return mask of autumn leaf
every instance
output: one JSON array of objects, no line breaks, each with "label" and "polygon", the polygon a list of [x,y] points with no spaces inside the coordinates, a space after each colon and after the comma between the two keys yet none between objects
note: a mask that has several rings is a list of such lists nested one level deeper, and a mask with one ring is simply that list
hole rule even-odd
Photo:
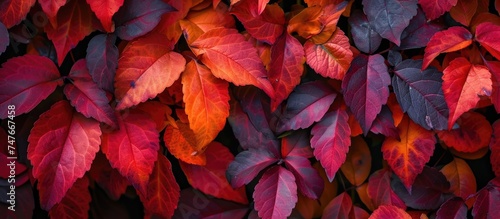
[{"label": "autumn leaf", "polygon": [[492,55],[497,59],[500,59],[500,55],[499,42],[500,38],[499,37],[500,30],[500,26],[496,24],[490,22],[486,22],[478,25],[477,25],[475,34],[475,38],[481,45],[483,47]]},{"label": "autumn leaf", "polygon": [[290,34],[297,32],[298,35],[306,39],[308,39],[311,37],[320,33],[322,29],[322,24],[319,19],[323,12],[321,6],[311,6],[313,7],[308,7],[302,10],[297,14],[290,19],[287,26],[287,32]]},{"label": "autumn leaf", "polygon": [[[482,189],[476,193],[476,199],[473,206],[472,213],[473,218],[495,218],[500,216],[500,212],[496,204],[500,201],[500,189],[498,183],[498,178],[496,178],[491,181]],[[496,183],[493,181],[497,181]]]},{"label": "autumn leaf", "polygon": [[376,209],[380,206],[387,205],[395,206],[406,210],[406,205],[398,196],[391,187],[391,179],[392,173],[389,169],[385,168],[375,171],[369,178],[367,189],[367,193],[373,204]]},{"label": "autumn leaf", "polygon": [[193,138],[194,134],[192,130],[190,129],[189,124],[182,123],[180,120],[175,122],[176,128],[172,125],[168,125],[165,130],[163,138],[166,146],[169,152],[177,158],[189,164],[202,165],[206,165],[206,157],[203,152],[206,147],[198,148],[198,144],[196,143],[196,139]]},{"label": "autumn leaf", "polygon": [[371,26],[365,14],[360,10],[354,10],[348,20],[349,25],[351,29],[352,38],[357,48],[363,52],[368,53],[374,53],[379,47],[381,43],[382,38]]},{"label": "autumn leaf", "polygon": [[430,20],[433,20],[439,17],[450,10],[451,8],[457,4],[458,0],[420,0],[418,1],[422,8],[425,13],[426,17]]},{"label": "autumn leaf", "polygon": [[351,139],[351,146],[349,147],[349,151],[346,157],[346,161],[342,165],[340,168],[344,175],[352,185],[359,186],[369,177],[371,168],[371,162],[372,158],[367,143],[360,137],[356,137]]},{"label": "autumn leaf", "polygon": [[323,212],[322,218],[352,218],[350,217],[349,216],[351,211],[353,211],[353,204],[352,200],[349,195],[345,192],[343,192],[333,199],[325,208]]},{"label": "autumn leaf", "polygon": [[2,1],[2,3],[0,3],[0,22],[4,24],[6,28],[10,28],[18,24],[23,20],[24,20],[26,16],[29,12],[31,8],[35,3],[37,1],[33,0],[5,0],[7,1]]},{"label": "autumn leaf", "polygon": [[323,44],[327,42],[331,38],[332,34],[337,30],[337,24],[339,20],[341,15],[345,12],[348,2],[346,1],[338,1],[336,2],[330,2],[322,7],[323,12],[318,19],[322,25],[322,29],[320,33],[316,35],[312,36],[310,40],[316,44]]},{"label": "autumn leaf", "polygon": [[[20,115],[28,112],[37,106],[40,102],[46,98],[55,90],[57,86],[62,84],[60,77],[59,71],[52,61],[46,57],[31,55],[26,55],[13,58],[4,63],[0,69],[0,107],[7,109],[8,105],[14,105],[16,115]],[[5,119],[8,115],[6,110],[0,111],[0,118]]]},{"label": "autumn leaf", "polygon": [[450,27],[449,29],[438,32],[432,36],[425,49],[424,59],[422,67],[422,70],[427,68],[432,61],[441,53],[446,53],[456,51],[464,48],[468,46],[472,43],[472,34],[468,30],[463,27],[458,26],[456,27]]},{"label": "autumn leaf", "polygon": [[476,192],[477,185],[476,184],[476,178],[473,172],[467,163],[463,160],[455,157],[451,162],[446,165],[440,170],[445,176],[450,183],[450,189],[456,196],[460,197],[465,201],[468,197]]},{"label": "autumn leaf", "polygon": [[440,31],[444,28],[444,25],[437,20],[429,22],[424,13],[419,7],[417,10],[417,14],[411,19],[409,24],[407,28],[402,32],[401,37],[401,44],[399,48],[404,50],[409,49],[425,47],[428,43],[433,35]]},{"label": "autumn leaf", "polygon": [[458,128],[453,129],[449,130],[440,131],[437,133],[439,137],[447,146],[455,149],[460,152],[465,152],[469,153],[476,152],[483,148],[487,147],[490,142],[490,140],[492,133],[492,128],[486,118],[481,114],[474,112],[466,112],[457,120]]},{"label": "autumn leaf", "polygon": [[383,205],[378,208],[370,215],[369,219],[377,219],[394,218],[407,219],[411,219],[412,217],[402,209],[395,206],[387,205]]},{"label": "autumn leaf", "polygon": [[67,101],[59,101],[51,107],[51,109],[42,114],[35,124],[29,135],[28,142],[28,158],[31,162],[33,166],[32,174],[38,181],[38,189],[40,193],[40,204],[43,209],[48,210],[61,201],[73,184],[89,170],[101,143],[101,130],[97,121],[86,118],[74,110]]},{"label": "autumn leaf", "polygon": [[127,188],[130,184],[128,180],[118,172],[118,170],[111,167],[109,161],[104,154],[99,152],[92,163],[91,169],[89,170],[90,176],[106,193],[111,200],[117,200],[125,193]]},{"label": "autumn leaf", "polygon": [[7,29],[4,24],[0,22],[0,56],[6,50],[8,45],[9,45],[10,41],[9,37],[9,33]]},{"label": "autumn leaf", "polygon": [[50,209],[49,213],[49,217],[54,218],[69,219],[74,217],[83,218],[88,218],[88,214],[90,207],[91,197],[90,193],[88,189],[89,185],[89,178],[85,176],[82,178],[78,179],[68,191],[65,196],[60,202]]},{"label": "autumn leaf", "polygon": [[139,110],[150,116],[156,124],[156,129],[160,132],[165,129],[167,125],[173,123],[171,122],[175,122],[175,120],[172,116],[172,109],[167,105],[158,101],[148,101],[138,105],[135,109]]},{"label": "autumn leaf", "polygon": [[238,153],[234,161],[230,163],[228,168],[226,172],[226,176],[228,180],[233,188],[238,188],[248,183],[254,179],[260,171],[264,170],[265,168],[278,161],[279,158],[268,150],[262,149],[255,149],[251,148],[251,149]]},{"label": "autumn leaf", "polygon": [[500,127],[500,123],[498,120],[493,123],[492,128],[493,126],[493,134],[490,141],[489,148],[491,151],[490,160],[492,167],[493,171],[498,178],[500,175]]},{"label": "autumn leaf", "polygon": [[373,122],[372,126],[370,129],[371,132],[378,134],[383,134],[383,135],[388,137],[392,137],[396,139],[399,139],[399,134],[395,125],[395,120],[394,122],[393,114],[389,108],[385,105],[386,106],[383,106],[381,111],[377,116]]},{"label": "autumn leaf", "polygon": [[436,213],[436,219],[441,219],[450,218],[451,215],[454,218],[466,218],[467,214],[467,207],[463,199],[459,197],[455,197],[448,200],[444,203],[441,206]]},{"label": "autumn leaf", "polygon": [[42,8],[43,12],[47,15],[47,17],[54,27],[58,25],[57,22],[56,16],[61,7],[65,5],[68,1],[66,0],[38,0],[39,3]]},{"label": "autumn leaf", "polygon": [[106,32],[112,32],[115,30],[115,26],[113,21],[112,20],[113,15],[114,15],[123,4],[125,0],[113,0],[109,1],[105,0],[86,0],[92,10],[100,21]]},{"label": "autumn leaf", "polygon": [[471,0],[469,1],[457,1],[457,4],[451,8],[449,12],[452,18],[458,22],[466,26],[469,26],[471,20],[476,13],[478,6],[478,0]]},{"label": "autumn leaf", "polygon": [[228,28],[236,28],[235,24],[235,20],[233,16],[229,12],[229,7],[225,4],[218,4],[216,8],[211,7],[207,7],[204,9],[199,11],[193,10],[190,11],[185,18],[187,20],[192,22],[204,32],[208,32],[210,30],[223,27]]},{"label": "autumn leaf", "polygon": [[105,90],[110,92],[114,92],[114,78],[118,64],[118,60],[119,54],[118,49],[115,45],[116,36],[112,34],[108,35],[101,34],[93,37],[90,41],[87,48],[86,53],[87,51],[86,59],[87,63],[87,67],[92,78],[97,84],[101,88]]}]

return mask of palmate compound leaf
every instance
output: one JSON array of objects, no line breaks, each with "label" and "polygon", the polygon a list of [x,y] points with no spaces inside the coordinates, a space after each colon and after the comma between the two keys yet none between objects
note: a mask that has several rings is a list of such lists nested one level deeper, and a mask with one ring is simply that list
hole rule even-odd
[{"label": "palmate compound leaf", "polygon": [[238,86],[247,85],[253,85],[263,90],[271,98],[275,97],[273,87],[267,78],[267,74],[263,64],[258,55],[257,51],[236,29],[224,28],[215,28],[204,33],[191,44],[191,49],[196,55],[201,56],[200,60],[211,70],[214,76],[232,83]]},{"label": "palmate compound leaf", "polygon": [[405,116],[401,122],[397,127],[400,135],[400,140],[390,137],[385,139],[382,145],[383,158],[386,160],[393,171],[401,180],[408,191],[411,191],[411,187],[418,174],[421,173],[425,165],[429,160],[434,150],[436,142],[436,138],[434,137],[434,133],[423,128],[414,122],[406,116]]},{"label": "palmate compound leaf", "polygon": [[115,30],[115,26],[113,21],[112,20],[113,15],[114,15],[123,4],[125,0],[86,0],[92,10],[100,21],[102,25],[106,32],[112,32]]},{"label": "palmate compound leaf", "polygon": [[428,19],[429,20],[433,20],[439,17],[450,10],[451,8],[457,4],[458,0],[418,0],[419,3],[425,13],[425,14]]},{"label": "palmate compound leaf", "polygon": [[87,118],[75,111],[67,101],[59,101],[52,106],[51,109],[42,114],[35,124],[28,138],[28,158],[31,162],[33,166],[33,175],[38,181],[38,188],[40,195],[40,204],[43,209],[48,210],[61,201],[73,184],[89,170],[101,143],[101,130],[97,121],[92,119]]},{"label": "palmate compound leaf", "polygon": [[87,54],[86,55],[87,67],[92,78],[97,84],[101,88],[110,92],[114,92],[114,78],[118,64],[119,53],[118,49],[115,45],[116,37],[114,34],[104,35],[106,34],[101,34],[93,37],[90,41],[86,50]]},{"label": "palmate compound leaf", "polygon": [[0,4],[0,22],[1,22],[7,27],[5,28],[10,28],[18,24],[23,20],[24,20],[26,16],[30,10],[33,5],[35,4],[36,0],[5,0],[7,1],[2,1]]},{"label": "palmate compound leaf", "polygon": [[118,101],[117,110],[122,110],[146,101],[150,98],[153,98],[167,87],[171,86],[179,77],[185,67],[186,60],[178,53],[171,51],[172,48],[165,42],[166,38],[159,34],[153,33],[145,37],[129,42],[121,54],[116,72],[115,81],[115,95]]},{"label": "palmate compound leaf", "polygon": [[483,47],[492,55],[498,60],[500,60],[500,26],[490,22],[486,22],[478,25],[477,25],[475,34],[475,38],[481,45]]},{"label": "palmate compound leaf", "polygon": [[108,159],[112,167],[118,170],[123,176],[127,178],[132,185],[143,195],[147,194],[147,187],[152,170],[153,172],[154,163],[157,159],[157,155],[159,147],[159,135],[154,121],[148,116],[138,112],[131,110],[124,113],[115,112],[118,119],[118,125],[119,129],[103,133],[101,149]]},{"label": "palmate compound leaf", "polygon": [[472,43],[472,35],[466,28],[459,26],[451,27],[446,30],[441,31],[434,34],[429,41],[425,50],[424,58],[423,60],[422,69],[426,69],[433,60],[441,53],[446,53],[460,50],[468,46]]},{"label": "palmate compound leaf", "polygon": [[274,166],[267,170],[266,171],[255,187],[253,197],[255,201],[255,208],[258,212],[259,217],[266,219],[273,218],[287,218],[291,213],[298,199],[297,194],[297,189],[296,180],[293,174],[288,170],[281,166]]},{"label": "palmate compound leaf", "polygon": [[228,82],[213,76],[209,68],[192,59],[186,66],[186,68],[181,78],[182,82],[183,100],[185,104],[185,110],[188,117],[191,130],[193,130],[195,140],[198,148],[203,148],[215,139],[218,134],[224,127],[226,119],[229,115],[229,103]]},{"label": "palmate compound leaf", "polygon": [[85,176],[77,180],[68,191],[60,203],[56,204],[49,212],[49,216],[52,218],[70,219],[73,218],[88,218],[88,214],[90,207],[91,197],[90,193],[88,189],[89,185],[89,177]]},{"label": "palmate compound leaf", "polygon": [[[0,69],[0,107],[6,110],[9,105],[14,105],[16,116],[30,111],[34,108],[43,100],[49,96],[56,88],[58,84],[62,84],[60,77],[59,71],[52,61],[48,58],[34,55],[25,55],[23,56],[13,58],[4,63]],[[0,118],[7,118],[8,114],[7,110],[0,111]]]},{"label": "palmate compound leaf", "polygon": [[397,100],[403,111],[407,113],[412,120],[426,129],[443,130],[447,128],[448,122],[448,116],[449,112],[445,100],[442,89],[442,74],[436,68],[432,67],[422,71],[421,70],[422,60],[405,60],[394,68],[394,75],[392,79],[392,84]]},{"label": "palmate compound leaf", "polygon": [[367,56],[361,54],[356,57],[351,64],[351,66],[342,81],[342,87],[345,102],[349,107],[358,121],[359,121],[365,135],[368,134],[373,122],[382,109],[382,105],[386,104],[389,94],[389,89],[388,87],[391,81],[384,58],[379,54]]}]

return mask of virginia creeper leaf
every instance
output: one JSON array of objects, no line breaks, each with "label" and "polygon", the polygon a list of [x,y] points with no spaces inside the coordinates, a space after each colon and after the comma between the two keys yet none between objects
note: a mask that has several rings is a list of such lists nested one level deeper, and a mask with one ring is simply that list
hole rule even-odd
[{"label": "virginia creeper leaf", "polygon": [[356,137],[351,139],[351,145],[349,148],[349,152],[347,153],[346,160],[342,165],[341,170],[344,175],[352,185],[359,186],[364,183],[364,182],[368,177],[370,173],[371,167],[371,162],[372,158],[367,143],[360,137]]},{"label": "virginia creeper leaf", "polygon": [[468,164],[463,160],[459,158],[455,157],[451,162],[446,165],[440,170],[444,175],[450,184],[450,189],[456,196],[460,197],[465,200],[471,195],[475,193],[477,187],[476,182],[476,178],[474,174]]},{"label": "virginia creeper leaf", "polygon": [[287,156],[285,159],[285,164],[288,170],[293,173],[296,180],[296,183],[300,192],[306,196],[312,199],[318,199],[321,195],[323,191],[324,184],[323,180],[315,169],[311,165],[310,161],[306,157],[298,156]]},{"label": "virginia creeper leaf", "polygon": [[424,56],[423,62],[422,69],[426,69],[429,65],[440,53],[444,53],[456,51],[464,48],[468,46],[472,43],[472,34],[466,29],[463,27],[458,26],[454,27],[450,27],[449,29],[438,32],[432,36],[427,45]]},{"label": "virginia creeper leaf", "polygon": [[417,14],[411,19],[409,24],[407,28],[402,32],[401,37],[401,45],[398,47],[401,49],[409,49],[425,47],[428,43],[433,35],[442,30],[444,27],[441,23],[432,21],[428,21],[423,11],[419,7],[417,10]]},{"label": "virginia creeper leaf", "polygon": [[35,3],[37,1],[33,0],[5,0],[7,1],[2,1],[2,3],[0,3],[0,22],[4,24],[6,27],[8,29],[18,24],[23,20],[24,20],[31,8]]},{"label": "virginia creeper leaf", "polygon": [[490,142],[490,140],[492,133],[492,128],[490,124],[486,118],[481,114],[474,112],[465,112],[457,121],[459,128],[449,130],[439,131],[438,134],[439,138],[449,147],[456,149],[457,151],[470,153],[478,151],[483,148],[487,147]]},{"label": "virginia creeper leaf", "polygon": [[476,12],[478,8],[478,0],[472,0],[468,1],[457,1],[457,4],[451,8],[449,12],[452,18],[456,21],[466,26],[469,26],[470,22],[476,13]]},{"label": "virginia creeper leaf", "polygon": [[55,218],[68,219],[76,217],[79,218],[88,218],[88,214],[90,207],[91,197],[90,193],[88,189],[89,185],[89,180],[86,176],[77,180],[68,191],[60,203],[56,204],[53,208],[50,209],[49,214],[50,218]]},{"label": "virginia creeper leaf", "polygon": [[371,26],[365,14],[360,10],[354,10],[348,20],[349,24],[351,28],[351,32],[354,43],[359,50],[366,53],[374,53],[379,47],[381,43],[382,38]]},{"label": "virginia creeper leaf", "polygon": [[101,130],[97,121],[87,118],[73,110],[73,109],[67,101],[59,101],[51,107],[51,109],[42,114],[35,124],[28,138],[28,158],[31,162],[33,166],[32,174],[38,181],[38,188],[40,195],[40,204],[43,209],[48,210],[61,201],[73,184],[89,170],[101,143]]},{"label": "virginia creeper leaf", "polygon": [[490,160],[492,167],[492,168],[494,172],[497,177],[500,177],[500,122],[498,119],[497,121],[493,123],[493,133],[489,147],[491,151]]},{"label": "virginia creeper leaf", "polygon": [[38,0],[38,2],[42,8],[43,11],[51,22],[52,22],[52,25],[57,25],[58,20],[55,20],[57,14],[61,7],[65,5],[68,1],[66,0]]},{"label": "virginia creeper leaf", "polygon": [[486,22],[478,25],[477,25],[475,34],[475,38],[481,45],[483,47],[492,55],[497,59],[500,59],[500,47],[499,49],[500,43],[500,36],[499,38],[500,30],[500,26],[490,22]]},{"label": "virginia creeper leaf", "polygon": [[452,7],[456,5],[458,0],[420,0],[418,1],[428,20],[433,20],[439,17],[450,10]]},{"label": "virginia creeper leaf", "polygon": [[310,146],[309,137],[309,133],[305,130],[299,130],[293,132],[293,134],[285,136],[286,137],[281,138],[281,157],[286,158],[290,156],[309,158],[313,157],[313,151]]},{"label": "virginia creeper leaf", "polygon": [[202,165],[206,165],[206,158],[203,152],[206,147],[200,148],[197,147],[196,139],[193,138],[194,134],[192,130],[189,128],[189,124],[183,123],[180,121],[176,121],[175,126],[171,125],[167,126],[163,136],[167,148],[169,152],[177,158],[189,164]]},{"label": "virginia creeper leaf", "polygon": [[261,171],[270,165],[278,161],[278,158],[273,154],[267,150],[263,149],[252,149],[238,153],[234,161],[231,162],[226,172],[226,176],[228,180],[233,188],[238,188],[252,181],[255,176]]},{"label": "virginia creeper leaf", "polygon": [[372,126],[370,129],[371,132],[378,134],[383,134],[383,135],[388,137],[392,137],[396,139],[399,139],[399,134],[396,127],[394,123],[393,115],[388,107],[384,105],[381,111],[377,116],[373,122]]},{"label": "virginia creeper leaf", "polygon": [[325,208],[323,212],[322,218],[352,218],[349,215],[353,208],[353,204],[352,200],[349,195],[345,192],[344,192],[334,198]]},{"label": "virginia creeper leaf", "polygon": [[412,217],[402,209],[396,206],[387,205],[383,205],[378,208],[370,215],[369,219],[379,219],[394,218],[407,219],[411,219]]},{"label": "virginia creeper leaf", "polygon": [[444,69],[442,78],[443,80],[443,90],[445,99],[450,111],[450,117],[448,121],[448,129],[452,128],[456,120],[465,112],[475,107],[480,99],[479,95],[484,95],[489,96],[492,91],[492,87],[491,74],[485,66],[481,65],[471,64],[465,57],[459,57],[450,62],[450,64]]},{"label": "virginia creeper leaf", "polygon": [[133,186],[143,195],[147,194],[147,187],[150,175],[153,170],[154,164],[156,160],[159,147],[159,135],[156,129],[156,124],[146,115],[133,111],[129,111],[122,114],[115,112],[118,119],[119,129],[103,134],[101,149],[108,159],[112,167],[117,169],[122,175],[126,177]]},{"label": "virginia creeper leaf", "polygon": [[314,154],[324,168],[330,182],[334,179],[336,173],[345,160],[351,144],[350,133],[350,129],[348,123],[348,115],[344,110],[338,109],[328,113],[316,124],[312,127],[311,133],[313,136],[310,141],[311,142],[311,146],[314,150]]},{"label": "virginia creeper leaf", "polygon": [[351,64],[351,66],[342,81],[342,87],[345,102],[359,122],[365,135],[369,132],[373,122],[386,102],[389,95],[389,89],[388,87],[391,81],[384,58],[378,54],[368,56],[360,54],[356,57]]},{"label": "virginia creeper leaf", "polygon": [[3,23],[1,21],[0,24],[0,56],[6,50],[8,45],[9,45],[10,41],[9,37],[9,33],[7,29]]},{"label": "virginia creeper leaf", "polygon": [[367,189],[368,195],[371,199],[375,208],[385,205],[390,205],[398,207],[406,210],[406,205],[398,196],[391,187],[391,176],[392,174],[389,169],[382,169],[373,173],[370,177],[368,183]]},{"label": "virginia creeper leaf", "polygon": [[255,202],[255,208],[258,212],[259,217],[266,219],[273,218],[287,218],[291,213],[298,199],[297,194],[297,188],[294,175],[286,169],[280,166],[274,166],[266,171],[255,187],[253,195]]},{"label": "virginia creeper leaf", "polygon": [[86,55],[87,67],[92,78],[97,84],[101,88],[110,92],[114,92],[114,85],[113,85],[115,73],[118,66],[118,60],[119,54],[118,49],[115,45],[116,36],[112,34],[109,35],[101,34],[93,37],[90,41],[86,50],[87,54]]},{"label": "virginia creeper leaf", "polygon": [[112,20],[113,15],[114,15],[123,4],[125,0],[86,0],[92,10],[100,21],[106,32],[112,32],[115,30],[115,26],[113,21]]},{"label": "virginia creeper leaf", "polygon": [[436,213],[436,219],[444,219],[448,218],[461,219],[466,219],[467,217],[467,207],[463,199],[459,197],[455,197],[448,200],[442,204]]},{"label": "virginia creeper leaf", "polygon": [[[43,100],[49,96],[56,88],[58,84],[62,84],[60,77],[59,71],[52,61],[45,57],[33,55],[26,55],[18,57],[12,58],[5,62],[0,69],[0,107],[7,109],[8,105],[15,105],[15,110],[16,116],[30,111],[34,108]],[[0,118],[4,119],[8,117],[7,110],[0,111]]]},{"label": "virginia creeper leaf", "polygon": [[140,38],[127,44],[126,48],[121,53],[115,78],[115,95],[118,100],[117,110],[122,110],[146,101],[148,98],[153,98],[167,87],[171,86],[179,77],[184,70],[186,61],[181,55],[171,50],[165,41],[164,37],[158,34],[151,34],[146,37]]},{"label": "virginia creeper leaf", "polygon": [[128,186],[130,184],[128,180],[118,172],[118,170],[111,167],[109,161],[103,153],[97,153],[96,157],[92,163],[92,166],[89,172],[92,179],[105,191],[109,198],[113,200],[118,200],[121,195],[125,193]]}]

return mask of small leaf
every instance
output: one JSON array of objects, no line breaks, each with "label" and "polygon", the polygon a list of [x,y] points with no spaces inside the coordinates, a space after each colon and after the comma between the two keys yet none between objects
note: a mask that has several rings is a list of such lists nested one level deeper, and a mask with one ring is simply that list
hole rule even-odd
[{"label": "small leaf", "polygon": [[114,92],[114,78],[118,64],[118,60],[119,54],[118,49],[115,45],[116,35],[107,35],[101,34],[93,37],[90,41],[87,48],[86,52],[87,68],[88,68],[93,80],[96,82],[99,87],[110,92]]},{"label": "small leaf", "polygon": [[106,32],[112,32],[115,30],[115,26],[113,21],[112,20],[113,15],[117,12],[120,7],[124,4],[124,0],[86,0],[92,10],[100,21]]},{"label": "small leaf", "polygon": [[450,27],[449,29],[438,32],[432,36],[425,49],[424,59],[422,67],[422,70],[427,68],[432,61],[441,53],[446,53],[460,50],[468,46],[472,43],[472,34],[466,29],[463,27],[457,26],[455,27]]},{"label": "small leaf", "polygon": [[456,5],[458,0],[419,0],[419,4],[420,4],[428,20],[433,20],[439,17],[450,10],[452,7]]},{"label": "small leaf", "polygon": [[4,24],[6,27],[8,29],[20,23],[21,23],[21,21],[25,19],[27,14],[28,14],[32,6],[35,4],[36,0],[5,0],[7,1],[2,1],[2,4],[0,4],[0,22]]},{"label": "small leaf", "polygon": [[226,176],[228,180],[233,188],[238,188],[248,183],[254,179],[259,173],[261,171],[272,164],[278,161],[278,159],[275,155],[268,151],[263,149],[252,149],[238,153],[234,161],[231,162],[226,172]]},{"label": "small leaf", "polygon": [[367,179],[370,174],[372,158],[367,143],[360,137],[356,137],[351,139],[351,145],[345,161],[340,168],[344,175],[352,185],[356,186],[360,186]]},{"label": "small leaf", "polygon": [[367,53],[374,53],[379,47],[381,43],[382,38],[371,26],[365,14],[360,10],[355,10],[351,15],[348,20],[351,30],[352,38],[357,48],[361,51]]},{"label": "small leaf", "polygon": [[394,218],[405,219],[409,219],[413,218],[410,215],[400,208],[395,206],[387,205],[383,205],[378,208],[370,215],[369,219],[379,219]]},{"label": "small leaf", "polygon": [[453,161],[452,161],[446,165],[440,170],[444,175],[450,183],[450,191],[454,193],[456,196],[460,197],[465,200],[471,195],[477,192],[476,191],[477,186],[476,183],[476,178],[474,174],[468,164],[464,160],[455,157]]},{"label": "small leaf", "polygon": [[83,178],[78,179],[68,191],[64,197],[60,202],[50,209],[49,213],[49,217],[54,218],[69,219],[77,217],[78,218],[88,218],[88,213],[90,209],[90,203],[92,198],[88,189],[89,185],[89,181],[88,177],[84,176]]},{"label": "small leaf", "polygon": [[440,131],[437,133],[439,137],[447,146],[455,149],[460,152],[465,152],[469,153],[476,152],[483,148],[487,147],[490,142],[490,140],[492,133],[492,128],[490,124],[486,118],[481,114],[474,112],[466,112],[457,120],[458,128],[449,130]]},{"label": "small leaf", "polygon": [[203,152],[206,147],[200,148],[197,147],[196,139],[193,138],[194,134],[192,130],[189,128],[189,124],[183,123],[180,121],[176,121],[175,126],[171,125],[167,126],[165,130],[163,138],[166,146],[169,152],[177,158],[187,163],[198,165],[206,165],[206,158]]},{"label": "small leaf", "polygon": [[500,26],[490,22],[487,22],[477,25],[475,34],[475,38],[481,45],[483,47],[492,55],[497,59],[500,59],[500,47],[499,49],[500,43],[499,45],[500,39],[499,35],[500,33]]}]

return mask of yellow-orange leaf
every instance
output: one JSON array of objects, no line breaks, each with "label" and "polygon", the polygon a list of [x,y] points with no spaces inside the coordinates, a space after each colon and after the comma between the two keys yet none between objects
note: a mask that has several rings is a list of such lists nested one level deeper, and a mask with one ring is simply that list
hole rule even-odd
[{"label": "yellow-orange leaf", "polygon": [[459,158],[454,158],[454,160],[445,166],[440,170],[444,175],[450,183],[450,189],[455,195],[460,197],[466,200],[468,196],[476,192],[477,187],[476,183],[476,179],[471,169],[467,163],[463,160]]},{"label": "yellow-orange leaf", "polygon": [[346,159],[345,163],[340,167],[342,172],[352,185],[359,186],[369,177],[371,166],[371,156],[370,151],[367,144],[362,137],[358,136],[359,137],[352,138],[350,147]]},{"label": "yellow-orange leaf", "polygon": [[193,131],[189,128],[189,124],[183,123],[180,121],[176,121],[176,127],[169,125],[166,127],[164,135],[164,141],[167,148],[169,152],[177,158],[189,164],[202,165],[206,165],[206,157],[201,148],[196,148],[196,141],[193,137],[194,135]]}]

